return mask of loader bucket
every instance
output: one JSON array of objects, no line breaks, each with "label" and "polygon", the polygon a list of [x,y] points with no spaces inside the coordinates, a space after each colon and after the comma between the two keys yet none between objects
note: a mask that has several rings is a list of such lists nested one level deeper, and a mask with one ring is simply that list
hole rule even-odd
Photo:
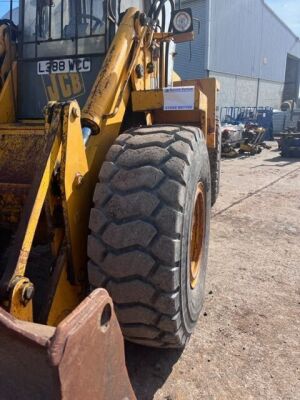
[{"label": "loader bucket", "polygon": [[15,228],[19,221],[23,206],[31,185],[45,155],[43,151],[45,144],[45,130],[44,126],[29,127],[24,126],[21,128],[16,124],[6,125],[0,127],[0,219],[0,225]]},{"label": "loader bucket", "polygon": [[[29,194],[33,187],[34,179],[38,172],[42,170],[42,163],[46,157],[44,150],[46,142],[45,128],[41,125],[20,127],[18,124],[9,124],[0,126],[0,280],[4,271],[6,262],[6,250],[10,246],[20,224],[21,217],[24,212],[25,205],[28,201]],[[24,236],[24,230],[27,226],[24,224],[22,235]],[[32,199],[29,203],[33,203]]]},{"label": "loader bucket", "polygon": [[82,399],[95,400],[134,400],[135,396],[130,384],[125,364],[123,339],[118,322],[114,313],[111,299],[105,289],[97,289],[88,296],[72,313],[59,324],[57,328],[17,320],[0,308],[0,393],[1,400],[57,399],[70,400]]}]

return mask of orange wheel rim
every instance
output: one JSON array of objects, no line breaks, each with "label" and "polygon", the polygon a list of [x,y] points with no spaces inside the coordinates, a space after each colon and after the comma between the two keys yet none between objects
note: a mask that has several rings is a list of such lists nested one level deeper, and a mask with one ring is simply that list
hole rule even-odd
[{"label": "orange wheel rim", "polygon": [[193,290],[198,283],[201,267],[201,262],[202,250],[205,228],[205,190],[203,184],[199,183],[197,187],[197,190],[195,195],[192,225],[190,245],[190,285]]}]

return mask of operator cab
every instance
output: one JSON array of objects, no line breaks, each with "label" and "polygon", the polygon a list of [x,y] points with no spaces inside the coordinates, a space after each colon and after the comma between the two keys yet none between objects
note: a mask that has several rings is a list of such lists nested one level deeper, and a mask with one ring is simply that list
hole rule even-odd
[{"label": "operator cab", "polygon": [[[26,75],[27,79],[19,79],[18,98],[18,119],[38,118],[42,117],[42,108],[49,101],[55,100],[64,101],[71,99],[76,99],[82,107],[86,100],[102,64],[110,41],[116,26],[113,9],[109,10],[107,0],[22,0],[20,10],[18,72],[21,78]],[[111,9],[116,7],[110,4]]]},{"label": "operator cab", "polygon": [[[17,120],[43,119],[43,108],[50,101],[67,101],[75,98],[82,109],[86,101],[102,65],[109,47],[114,37],[123,13],[130,7],[135,7],[150,16],[151,21],[157,21],[160,32],[173,32],[178,35],[178,40],[183,41],[191,40],[192,26],[192,15],[186,10],[176,10],[173,0],[158,1],[144,0],[21,0],[12,4],[19,3],[19,16],[17,45],[18,49]],[[159,81],[152,88],[167,86],[172,84],[174,54],[175,50],[173,41],[164,43],[157,49],[153,49],[153,58],[159,59],[160,66]],[[9,20],[13,14],[11,9]]]},{"label": "operator cab", "polygon": [[28,119],[41,118],[43,108],[49,101],[56,100],[63,101],[76,99],[83,108],[101,67],[110,44],[113,39],[123,12],[130,7],[137,7],[141,12],[147,9],[148,0],[20,0],[20,7],[18,49],[18,73],[20,77],[18,89],[18,119]]}]

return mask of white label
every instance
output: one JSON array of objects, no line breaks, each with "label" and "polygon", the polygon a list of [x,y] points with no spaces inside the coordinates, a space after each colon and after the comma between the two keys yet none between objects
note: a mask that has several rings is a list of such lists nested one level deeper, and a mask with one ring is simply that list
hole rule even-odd
[{"label": "white label", "polygon": [[91,60],[88,58],[79,58],[75,59],[67,59],[53,60],[39,61],[37,65],[37,71],[38,75],[57,74],[62,73],[85,72],[89,72],[91,69]]},{"label": "white label", "polygon": [[177,110],[175,111],[184,110],[194,110],[195,92],[195,86],[184,86],[182,87],[168,87],[163,89],[164,103],[164,111]]}]

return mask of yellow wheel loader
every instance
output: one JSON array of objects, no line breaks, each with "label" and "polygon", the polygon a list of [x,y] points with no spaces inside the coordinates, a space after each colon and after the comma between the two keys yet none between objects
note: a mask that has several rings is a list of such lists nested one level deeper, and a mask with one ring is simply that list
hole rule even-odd
[{"label": "yellow wheel loader", "polygon": [[208,152],[216,152],[218,147],[215,108],[218,84],[215,79],[181,81],[173,70],[176,43],[193,40],[193,18],[190,9],[181,9],[171,0],[138,1],[90,0],[19,0],[18,5],[17,25],[9,19],[0,20],[0,399],[106,399],[136,399],[125,367],[123,339],[143,345],[163,348],[184,347],[193,331],[203,304],[209,233],[211,198],[216,198],[217,185],[212,183],[219,171],[218,156],[209,159]]}]

